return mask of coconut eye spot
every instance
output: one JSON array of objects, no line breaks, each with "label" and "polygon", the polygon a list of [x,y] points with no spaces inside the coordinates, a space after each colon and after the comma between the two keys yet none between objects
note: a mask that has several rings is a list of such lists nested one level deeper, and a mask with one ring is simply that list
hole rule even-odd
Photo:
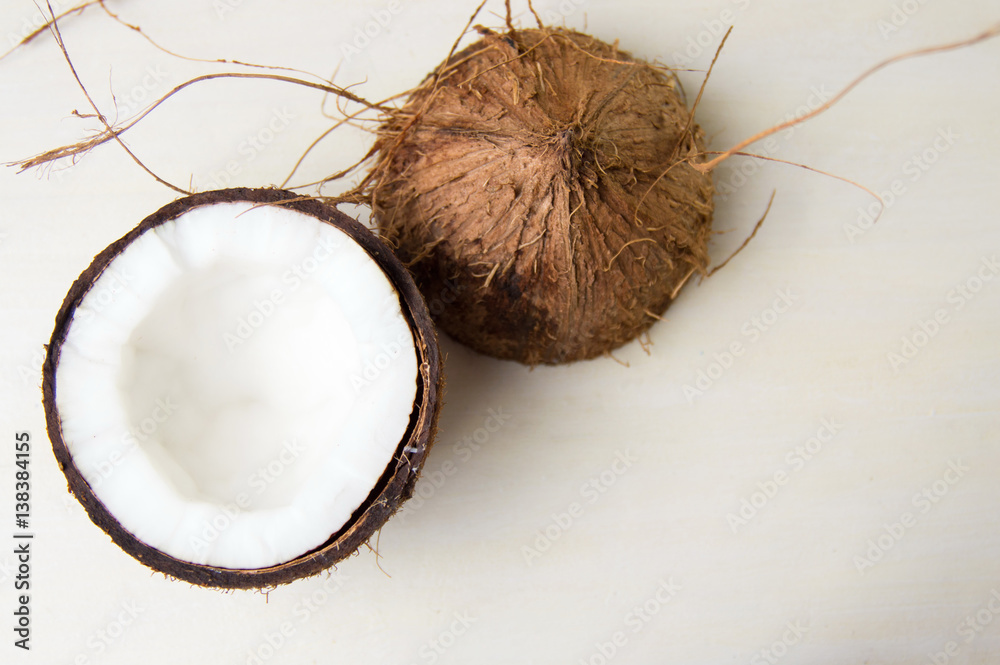
[{"label": "coconut eye spot", "polygon": [[58,407],[66,446],[94,494],[121,525],[144,543],[182,561],[225,568],[255,569],[284,563],[322,545],[350,519],[381,478],[407,430],[417,390],[416,348],[396,290],[372,258],[344,232],[309,215],[275,206],[228,203],[197,207],[142,234],[114,258],[80,301],[62,346],[56,379]]}]

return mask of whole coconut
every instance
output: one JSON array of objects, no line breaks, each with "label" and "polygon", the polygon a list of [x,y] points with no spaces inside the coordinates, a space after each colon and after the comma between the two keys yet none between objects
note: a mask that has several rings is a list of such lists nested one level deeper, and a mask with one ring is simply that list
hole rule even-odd
[{"label": "whole coconut", "polygon": [[703,161],[704,145],[673,74],[583,33],[560,29],[525,29],[500,34],[478,27],[483,38],[440,65],[381,126],[376,163],[369,180],[376,219],[381,233],[410,267],[440,327],[456,339],[485,354],[529,364],[568,362],[602,355],[638,336],[657,320],[692,273],[705,270],[713,206],[712,177],[689,166]]}]

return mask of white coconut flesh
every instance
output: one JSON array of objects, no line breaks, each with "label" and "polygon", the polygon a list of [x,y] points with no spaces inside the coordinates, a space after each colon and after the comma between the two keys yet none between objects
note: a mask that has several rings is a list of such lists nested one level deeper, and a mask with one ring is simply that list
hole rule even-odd
[{"label": "white coconut flesh", "polygon": [[62,346],[56,376],[56,398],[64,440],[77,468],[115,520],[142,542],[182,561],[230,569],[255,569],[282,564],[322,545],[350,519],[383,475],[407,429],[417,390],[417,352],[395,288],[372,258],[344,232],[303,213],[275,206],[223,203],[195,208],[142,234],[109,264],[80,303]]}]

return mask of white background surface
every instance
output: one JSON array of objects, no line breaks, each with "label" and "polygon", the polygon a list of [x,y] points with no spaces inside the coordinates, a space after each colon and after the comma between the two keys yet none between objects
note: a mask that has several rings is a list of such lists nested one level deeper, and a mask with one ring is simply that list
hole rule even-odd
[{"label": "white background surface", "polygon": [[[992,663],[998,660],[1000,592],[1000,345],[1000,277],[985,283],[972,300],[948,296],[999,252],[1000,39],[966,50],[907,62],[880,73],[827,114],[779,138],[775,156],[830,171],[877,189],[905,189],[874,228],[849,239],[849,228],[872,199],[849,185],[793,167],[765,164],[718,206],[712,256],[721,261],[746,235],[776,188],[773,212],[752,244],[720,274],[687,288],[651,335],[650,356],[635,342],[609,358],[535,371],[476,355],[446,339],[448,398],[420,491],[427,497],[381,530],[380,559],[366,550],[339,566],[339,578],[303,580],[265,595],[202,590],[155,575],[116,548],[68,494],[45,435],[37,368],[63,295],[96,253],[174,197],[110,144],[56,175],[0,173],[0,540],[1,661],[11,663],[246,663],[252,651],[275,663],[605,663],[667,663],[790,663],[923,663],[954,640],[952,663]],[[835,91],[873,63],[905,50],[971,36],[1000,20],[1000,8],[991,0],[916,3],[894,33],[879,31],[902,3],[886,0],[743,2],[720,0],[564,3],[567,24],[666,64],[719,18],[736,25],[697,114],[714,148],[723,148],[796,112],[816,89]],[[329,125],[315,92],[271,82],[220,81],[175,97],[127,137],[132,148],[160,176],[204,191],[230,160],[240,167],[233,185],[279,184],[306,145]],[[112,2],[111,6],[166,45],[185,54],[292,66],[328,75],[344,58],[343,49],[387,2],[232,0],[220,17],[220,2]],[[0,161],[12,161],[77,139],[95,126],[69,114],[87,107],[50,37],[0,61]],[[374,100],[413,86],[443,58],[473,9],[471,3],[406,1],[370,45],[343,62],[336,80]],[[172,59],[92,9],[64,23],[64,36],[84,80],[107,112],[112,91],[133,110],[191,76],[226,69]],[[13,435],[21,429],[33,434],[32,652],[12,647]],[[298,182],[354,161],[368,139],[342,134],[326,142]],[[727,518],[780,470],[789,480],[735,534]],[[939,309],[949,319],[909,362],[893,369],[888,359]],[[28,1],[4,0],[0,13],[3,46],[39,13]],[[703,394],[689,399],[684,392],[735,341],[746,349]],[[816,433],[825,417],[843,425],[833,439],[801,466],[786,457]],[[295,116],[261,153],[247,152],[245,138],[261,131],[276,113]],[[870,567],[858,563],[906,512],[914,519]],[[491,411],[507,420],[475,451],[462,438],[482,435]],[[768,313],[780,290],[793,293],[795,305],[773,320]],[[927,171],[913,170],[912,158],[929,149],[936,160]],[[959,137],[946,151],[934,151],[935,137],[950,130]],[[773,321],[755,342],[747,333],[756,316]],[[539,557],[525,556],[541,535],[557,536]],[[728,182],[741,163],[734,160],[716,172],[717,183]],[[953,485],[944,481],[950,462],[969,467]],[[619,453],[637,459],[620,475],[610,471]],[[680,589],[660,605],[656,591],[671,579]],[[942,494],[934,504],[913,498],[936,484]],[[691,65],[707,68],[718,37]],[[692,99],[702,74],[681,74]],[[576,516],[565,529],[555,519],[576,504]],[[557,1],[537,0],[542,15],[559,10]],[[657,611],[644,622],[632,609],[646,604]],[[961,624],[969,617],[986,625],[978,633]]]}]

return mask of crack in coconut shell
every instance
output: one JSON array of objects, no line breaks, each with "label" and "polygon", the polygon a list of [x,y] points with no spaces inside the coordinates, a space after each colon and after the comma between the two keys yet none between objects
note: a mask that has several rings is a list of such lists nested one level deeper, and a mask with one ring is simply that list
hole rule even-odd
[{"label": "crack in coconut shell", "polygon": [[564,29],[534,29],[498,34],[481,28],[484,37],[442,64],[381,127],[370,193],[379,229],[410,268],[427,299],[451,290],[454,300],[434,314],[443,331],[480,352],[529,364],[568,362],[602,355],[642,334],[665,311],[678,287],[694,272],[705,273],[713,207],[712,176],[694,169],[704,153],[702,132],[692,121],[675,77],[593,37]]},{"label": "crack in coconut shell", "polygon": [[[422,465],[433,443],[443,387],[441,361],[434,327],[421,295],[406,269],[384,243],[358,222],[330,206],[285,190],[241,188],[201,193],[179,199],[143,220],[138,226],[100,253],[72,286],[59,311],[43,368],[43,398],[48,432],[57,461],[67,480],[69,489],[82,504],[92,521],[104,530],[119,547],[144,564],[168,576],[202,586],[234,589],[269,588],[319,573],[361,548],[412,493]],[[372,258],[398,292],[404,317],[413,335],[417,357],[417,391],[407,427],[388,465],[368,495],[343,526],[318,547],[281,564],[257,569],[231,569],[182,561],[144,543],[123,527],[102,503],[76,465],[63,437],[62,423],[56,402],[56,376],[61,350],[76,311],[99,276],[123,250],[144,233],[199,206],[238,202],[280,206],[309,215],[342,231]]]}]

